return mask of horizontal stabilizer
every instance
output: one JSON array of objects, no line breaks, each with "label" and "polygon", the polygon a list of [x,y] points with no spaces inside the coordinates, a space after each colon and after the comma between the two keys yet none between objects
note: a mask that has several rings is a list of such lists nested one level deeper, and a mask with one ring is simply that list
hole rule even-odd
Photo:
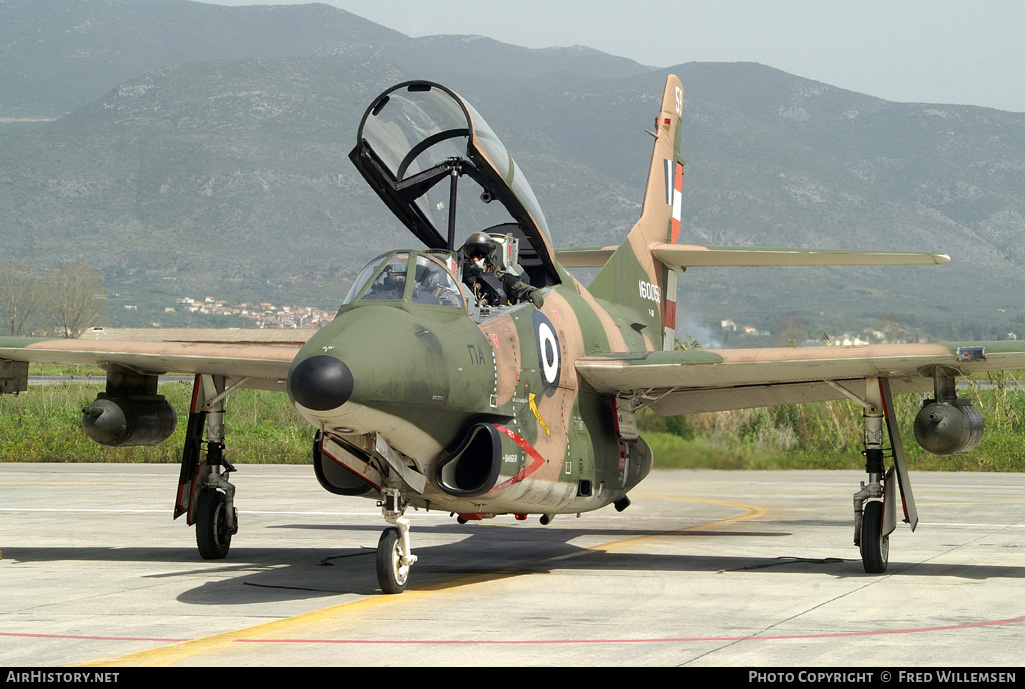
[{"label": "horizontal stabilizer", "polygon": [[[693,267],[759,267],[782,266],[843,266],[866,265],[940,265],[949,263],[950,256],[940,253],[918,252],[898,252],[843,250],[795,249],[758,247],[720,247],[695,245],[655,244],[650,247],[653,255],[670,268],[677,269]],[[566,267],[600,267],[607,261],[616,247],[596,247],[592,248],[568,249],[557,251],[558,260]]]},{"label": "horizontal stabilizer", "polygon": [[604,266],[619,246],[607,246],[603,247],[556,249],[556,258],[565,268],[586,268],[591,267],[598,268]]}]

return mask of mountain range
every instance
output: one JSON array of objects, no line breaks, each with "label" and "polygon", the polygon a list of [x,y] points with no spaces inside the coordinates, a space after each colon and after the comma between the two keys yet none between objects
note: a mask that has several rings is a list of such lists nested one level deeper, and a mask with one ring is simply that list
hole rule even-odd
[{"label": "mountain range", "polygon": [[582,47],[530,50],[475,36],[408,37],[328,5],[224,7],[179,0],[0,0],[0,263],[23,258],[42,266],[79,259],[99,270],[114,300],[141,305],[138,311],[108,310],[127,325],[151,319],[178,295],[336,306],[359,267],[379,252],[416,242],[392,217],[347,161],[362,112],[377,94],[398,81],[421,77],[447,84],[473,103],[506,144],[531,182],[559,247],[619,242],[638,215],[652,145],[648,134],[667,72],[677,73],[685,85],[683,242],[707,244],[942,251],[953,257],[950,266],[848,269],[693,269],[680,278],[680,299],[693,329],[727,318],[772,330],[788,315],[797,314],[815,329],[887,317],[931,337],[988,338],[1024,330],[1025,115],[969,106],[887,102],[752,63],[691,63],[656,69]]}]

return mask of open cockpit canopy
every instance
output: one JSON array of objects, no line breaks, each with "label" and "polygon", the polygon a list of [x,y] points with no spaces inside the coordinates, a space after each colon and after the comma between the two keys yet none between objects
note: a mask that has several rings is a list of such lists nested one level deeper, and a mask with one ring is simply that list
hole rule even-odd
[{"label": "open cockpit canopy", "polygon": [[456,250],[471,233],[487,231],[519,238],[519,261],[532,285],[542,287],[560,282],[546,223],[532,189],[504,146],[480,115],[465,100],[444,86],[422,80],[395,85],[377,98],[363,116],[350,159],[394,214],[429,248]]}]

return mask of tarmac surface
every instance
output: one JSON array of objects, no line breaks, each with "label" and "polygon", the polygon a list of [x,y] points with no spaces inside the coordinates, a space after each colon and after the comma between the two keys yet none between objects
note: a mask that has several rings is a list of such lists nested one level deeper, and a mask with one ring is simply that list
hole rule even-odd
[{"label": "tarmac surface", "polygon": [[914,668],[927,667],[1015,668],[1025,660],[1025,474],[911,474],[921,519],[916,533],[901,524],[890,540],[890,566],[884,575],[865,574],[853,537],[852,495],[865,475],[859,472],[760,472],[656,471],[637,488],[630,509],[557,517],[550,526],[504,518],[459,526],[447,513],[410,512],[415,563],[404,595],[380,595],[375,576],[375,547],[385,524],[374,501],[334,496],[318,486],[311,467],[247,465],[233,475],[240,526],[227,559],[205,562],[196,551],[193,529],[170,519],[179,467],[167,465],[0,464],[0,666],[481,666],[594,665]]}]

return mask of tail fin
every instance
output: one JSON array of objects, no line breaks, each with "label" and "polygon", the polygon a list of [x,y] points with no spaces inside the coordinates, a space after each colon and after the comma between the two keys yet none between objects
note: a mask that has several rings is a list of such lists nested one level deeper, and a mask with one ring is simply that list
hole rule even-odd
[{"label": "tail fin", "polygon": [[661,108],[656,120],[655,141],[640,219],[588,288],[595,297],[613,305],[639,329],[648,333],[656,349],[672,349],[674,345],[676,305],[676,274],[652,254],[651,245],[676,242],[680,233],[681,195],[684,162],[680,154],[683,87],[676,75],[669,75],[666,82]]}]

